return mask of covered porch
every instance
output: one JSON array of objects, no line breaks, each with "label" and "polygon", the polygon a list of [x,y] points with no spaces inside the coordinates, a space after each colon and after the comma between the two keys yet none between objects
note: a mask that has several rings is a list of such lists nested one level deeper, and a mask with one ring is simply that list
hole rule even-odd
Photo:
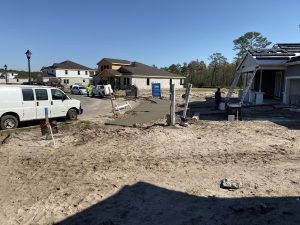
[{"label": "covered porch", "polygon": [[262,104],[279,103],[283,101],[284,94],[285,71],[283,70],[260,69],[256,71],[254,78],[251,77],[253,72],[242,73],[242,89],[239,93],[239,98],[242,98],[244,91],[251,81],[252,82],[249,90],[244,100],[245,102],[257,104]]},{"label": "covered porch", "polygon": [[255,104],[262,104],[283,103],[284,99],[285,84],[285,80],[286,62],[290,59],[287,57],[274,57],[270,58],[260,57],[253,57],[252,55],[248,54],[244,61],[240,64],[239,71],[242,79],[241,83],[242,90],[239,91],[239,98],[248,103]]},{"label": "covered porch", "polygon": [[110,84],[112,87],[112,89],[116,90],[118,89],[125,90],[132,85],[132,77],[129,75],[123,74],[116,70],[110,69],[104,69],[99,75],[94,77],[93,80],[93,84],[96,85],[103,85]]}]

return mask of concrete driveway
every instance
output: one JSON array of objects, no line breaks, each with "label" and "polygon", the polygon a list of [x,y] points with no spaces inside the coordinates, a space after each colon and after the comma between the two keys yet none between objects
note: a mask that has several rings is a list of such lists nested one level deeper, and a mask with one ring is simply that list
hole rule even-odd
[{"label": "concrete driveway", "polygon": [[[106,117],[110,117],[114,114],[112,114],[112,109],[111,100],[108,98],[103,98],[101,99],[97,97],[88,97],[84,95],[75,95],[68,93],[68,96],[74,99],[80,100],[82,105],[83,110],[83,114],[78,117],[79,119],[86,120],[96,121],[101,120]],[[123,98],[119,98],[115,100],[114,101],[114,102],[120,105],[124,104],[127,102],[134,108],[139,104],[138,101],[127,100]],[[123,113],[131,109],[129,108],[125,109],[120,112]]]}]

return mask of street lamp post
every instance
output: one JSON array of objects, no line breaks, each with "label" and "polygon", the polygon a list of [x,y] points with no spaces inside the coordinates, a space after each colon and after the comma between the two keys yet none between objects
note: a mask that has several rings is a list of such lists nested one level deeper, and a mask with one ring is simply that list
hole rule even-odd
[{"label": "street lamp post", "polygon": [[4,67],[5,71],[5,79],[6,85],[8,83],[7,74],[7,65],[5,63]]},{"label": "street lamp post", "polygon": [[29,79],[28,82],[30,86],[31,84],[31,74],[30,63],[30,59],[32,54],[28,49],[25,53],[28,60],[28,67]]}]

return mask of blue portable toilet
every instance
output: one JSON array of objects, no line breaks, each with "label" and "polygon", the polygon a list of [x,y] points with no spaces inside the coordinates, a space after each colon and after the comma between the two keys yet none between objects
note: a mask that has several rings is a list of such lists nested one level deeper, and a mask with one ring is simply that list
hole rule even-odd
[{"label": "blue portable toilet", "polygon": [[161,87],[160,83],[154,83],[150,84],[152,85],[152,97],[161,97]]}]

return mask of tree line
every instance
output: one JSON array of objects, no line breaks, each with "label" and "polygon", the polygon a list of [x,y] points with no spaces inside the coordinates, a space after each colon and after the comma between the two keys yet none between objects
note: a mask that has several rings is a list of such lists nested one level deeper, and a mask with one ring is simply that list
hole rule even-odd
[{"label": "tree line", "polygon": [[248,32],[233,41],[234,45],[233,50],[237,51],[236,56],[232,62],[228,62],[228,59],[219,52],[213,54],[209,56],[207,65],[203,60],[193,60],[188,63],[185,62],[181,64],[180,63],[169,65],[171,66],[160,68],[165,70],[176,74],[181,75],[186,77],[185,83],[192,83],[194,87],[228,87],[235,75],[236,68],[248,50],[259,48],[265,48],[272,43],[269,41],[258,32]]}]

